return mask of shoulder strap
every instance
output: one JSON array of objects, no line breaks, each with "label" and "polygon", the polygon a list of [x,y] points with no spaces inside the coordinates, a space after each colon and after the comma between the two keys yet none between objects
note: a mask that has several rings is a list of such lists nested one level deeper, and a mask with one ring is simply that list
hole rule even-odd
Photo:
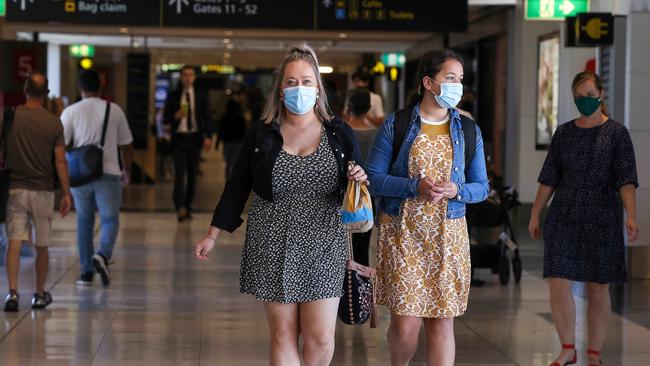
[{"label": "shoulder strap", "polygon": [[391,165],[396,161],[398,154],[406,134],[406,132],[411,121],[412,112],[412,108],[406,108],[400,110],[395,113],[395,117],[393,129],[394,131]]},{"label": "shoulder strap", "polygon": [[[395,113],[394,134],[392,154],[391,165],[395,162],[408,128],[412,114],[412,108],[405,108]],[[475,154],[476,148],[476,123],[471,119],[460,114],[462,128],[464,137],[465,149],[465,172],[466,172]]]},{"label": "shoulder strap", "polygon": [[4,110],[3,117],[2,126],[0,132],[0,140],[4,142],[11,127],[15,114],[15,108],[11,107],[13,108],[8,108]]},{"label": "shoulder strap", "polygon": [[108,124],[108,121],[110,113],[110,102],[108,101],[107,100],[106,105],[105,115],[104,117],[102,131],[101,143],[101,147],[103,147],[105,142],[105,138]]},{"label": "shoulder strap", "polygon": [[10,132],[13,122],[15,115],[15,108],[11,107],[13,108],[8,108],[4,110],[2,125],[0,131],[0,147],[2,155],[3,164],[6,164],[7,154],[7,148],[8,136]]},{"label": "shoulder strap", "polygon": [[471,162],[472,161],[476,151],[476,123],[471,119],[461,114],[460,116],[461,120],[462,128],[464,136],[465,152],[465,173],[466,173]]}]

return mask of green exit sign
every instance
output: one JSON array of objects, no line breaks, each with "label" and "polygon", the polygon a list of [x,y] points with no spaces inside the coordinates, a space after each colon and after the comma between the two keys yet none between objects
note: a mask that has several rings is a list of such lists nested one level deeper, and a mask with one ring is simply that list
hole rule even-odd
[{"label": "green exit sign", "polygon": [[6,0],[0,0],[0,17],[2,17],[6,15]]},{"label": "green exit sign", "polygon": [[400,52],[401,53],[386,53],[382,54],[380,58],[383,64],[387,66],[396,67],[400,67],[404,66],[406,58],[405,57],[404,53]]},{"label": "green exit sign", "polygon": [[95,47],[92,45],[80,44],[76,44],[74,45],[70,45],[69,48],[69,55],[73,57],[91,57],[91,58],[95,56]]},{"label": "green exit sign", "polygon": [[525,0],[525,18],[528,20],[563,20],[567,17],[574,16],[578,13],[584,13],[589,11],[590,0]]}]

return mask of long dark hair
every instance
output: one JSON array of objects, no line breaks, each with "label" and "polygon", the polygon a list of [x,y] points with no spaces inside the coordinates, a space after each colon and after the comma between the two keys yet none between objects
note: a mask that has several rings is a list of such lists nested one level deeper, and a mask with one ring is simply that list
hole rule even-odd
[{"label": "long dark hair", "polygon": [[[579,73],[574,77],[572,84],[572,91],[575,95],[576,88],[588,80],[592,80],[595,84],[598,91],[602,93],[604,89],[604,84],[600,76],[593,72],[587,70]],[[602,113],[609,117],[608,109],[606,104],[601,100],[600,104]]]},{"label": "long dark hair", "polygon": [[426,76],[433,77],[441,71],[443,65],[447,60],[452,59],[457,60],[464,68],[464,61],[461,55],[452,50],[447,49],[440,51],[431,51],[422,56],[419,62],[417,72],[417,87],[410,94],[407,105],[414,106],[422,101],[425,92],[424,89],[423,78]]}]

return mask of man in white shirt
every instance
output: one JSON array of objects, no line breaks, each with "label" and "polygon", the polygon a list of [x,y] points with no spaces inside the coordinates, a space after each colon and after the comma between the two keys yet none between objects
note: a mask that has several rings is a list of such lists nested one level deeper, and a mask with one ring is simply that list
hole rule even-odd
[{"label": "man in white shirt", "polygon": [[[131,169],[133,150],[131,143],[133,139],[125,114],[118,105],[111,103],[107,123],[105,141],[103,147],[103,176],[95,181],[71,189],[77,214],[77,237],[81,268],[81,274],[76,284],[86,286],[92,284],[95,271],[100,275],[104,286],[109,285],[111,280],[108,269],[119,228],[119,213],[122,201],[122,186],[128,184]],[[102,129],[108,102],[99,98],[100,80],[98,73],[93,70],[84,70],[79,75],[78,85],[83,99],[65,109],[61,116],[64,129],[64,136],[66,145],[73,148],[94,144],[98,146],[101,144]],[[100,213],[100,249],[94,254],[93,231],[96,209]]]},{"label": "man in white shirt", "polygon": [[213,145],[211,138],[214,133],[214,127],[211,121],[207,96],[195,89],[194,84],[196,77],[194,68],[190,66],[184,66],[181,70],[181,78],[178,89],[169,95],[165,104],[164,113],[164,124],[171,127],[175,174],[173,198],[179,222],[191,218],[192,204],[196,190],[196,183],[201,147],[207,150]]},{"label": "man in white shirt", "polygon": [[367,73],[363,71],[356,71],[352,76],[352,80],[356,88],[366,89],[370,91],[370,109],[367,114],[366,118],[371,124],[375,126],[379,126],[383,123],[385,118],[385,114],[383,106],[383,102],[381,96],[369,90],[369,85],[371,80],[371,76]]}]

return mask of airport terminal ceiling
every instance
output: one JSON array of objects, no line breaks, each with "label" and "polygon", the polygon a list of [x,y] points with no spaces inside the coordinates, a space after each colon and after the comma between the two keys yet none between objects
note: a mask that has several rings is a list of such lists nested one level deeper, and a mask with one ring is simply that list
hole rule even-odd
[{"label": "airport terminal ceiling", "polygon": [[318,52],[322,63],[343,65],[360,63],[362,54],[372,53],[377,54],[388,52],[405,51],[415,43],[429,38],[432,34],[422,33],[389,33],[304,31],[199,29],[174,28],[170,29],[157,29],[102,27],[85,27],[84,33],[79,33],[79,28],[71,26],[38,25],[22,24],[8,24],[5,30],[18,40],[33,40],[34,32],[38,32],[39,40],[50,44],[67,45],[82,43],[115,50],[150,52],[155,59],[160,57],[161,62],[172,63],[182,62],[205,63],[223,62],[224,55],[229,54],[229,64],[240,67],[274,67],[289,45],[302,41],[308,41]]}]

